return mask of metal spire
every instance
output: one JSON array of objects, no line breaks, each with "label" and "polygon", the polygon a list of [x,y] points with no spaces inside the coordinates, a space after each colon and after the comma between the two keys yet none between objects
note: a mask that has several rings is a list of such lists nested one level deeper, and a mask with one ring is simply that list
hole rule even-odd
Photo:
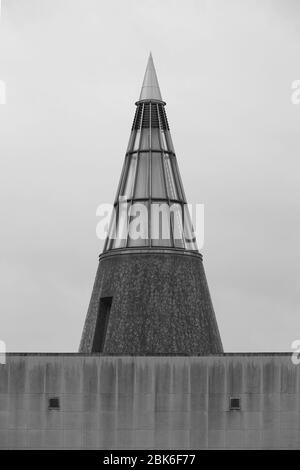
[{"label": "metal spire", "polygon": [[141,91],[139,100],[157,100],[162,101],[160,90],[156,73],[151,52],[150,53],[145,74]]}]

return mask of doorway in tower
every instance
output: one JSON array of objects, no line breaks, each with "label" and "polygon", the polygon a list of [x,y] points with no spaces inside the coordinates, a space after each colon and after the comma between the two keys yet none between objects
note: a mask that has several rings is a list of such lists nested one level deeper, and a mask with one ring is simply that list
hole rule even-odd
[{"label": "doorway in tower", "polygon": [[105,341],[107,330],[111,308],[112,302],[112,297],[104,297],[100,299],[98,312],[95,331],[92,349],[92,353],[102,353],[104,348]]}]

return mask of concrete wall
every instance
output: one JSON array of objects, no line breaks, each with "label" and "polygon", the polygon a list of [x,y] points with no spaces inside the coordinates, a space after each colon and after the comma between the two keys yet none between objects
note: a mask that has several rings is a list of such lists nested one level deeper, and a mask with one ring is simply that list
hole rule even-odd
[{"label": "concrete wall", "polygon": [[[77,354],[9,354],[6,365],[0,365],[0,448],[77,448],[132,449],[143,448],[155,449],[216,448],[300,448],[299,368],[292,364],[290,355],[246,355],[240,354],[205,357],[114,357],[88,356]],[[229,411],[229,396],[241,397],[241,411]],[[60,397],[61,410],[48,410],[49,397]]]}]

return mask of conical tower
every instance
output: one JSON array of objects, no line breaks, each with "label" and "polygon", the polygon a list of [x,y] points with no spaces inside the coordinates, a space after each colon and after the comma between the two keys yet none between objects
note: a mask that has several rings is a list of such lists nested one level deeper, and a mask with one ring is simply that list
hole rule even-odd
[{"label": "conical tower", "polygon": [[201,255],[198,251],[188,210],[165,110],[165,103],[162,99],[153,60],[150,54],[136,110],[122,172],[114,204],[114,210],[103,252],[100,256],[98,269],[80,345],[80,352],[125,355],[149,355],[162,354],[183,355],[214,354],[223,352],[222,345],[204,271]]}]

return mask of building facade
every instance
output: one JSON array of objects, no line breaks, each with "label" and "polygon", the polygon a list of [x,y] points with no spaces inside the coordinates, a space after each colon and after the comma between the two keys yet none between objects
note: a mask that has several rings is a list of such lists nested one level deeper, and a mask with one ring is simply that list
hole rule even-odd
[{"label": "building facade", "polygon": [[6,365],[0,365],[0,447],[12,449],[28,448],[73,449],[267,449],[275,448],[290,449],[300,448],[300,411],[299,390],[300,380],[299,367],[292,364],[290,354],[224,354],[211,356],[161,357],[134,357],[73,354],[8,354]]}]

